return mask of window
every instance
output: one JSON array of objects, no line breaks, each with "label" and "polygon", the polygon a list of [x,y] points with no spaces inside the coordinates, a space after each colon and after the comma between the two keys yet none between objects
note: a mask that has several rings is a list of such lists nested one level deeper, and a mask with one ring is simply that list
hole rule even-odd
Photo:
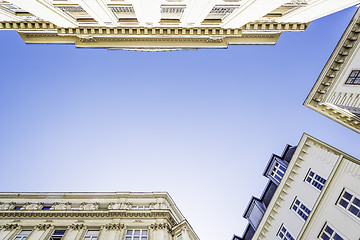
[{"label": "window", "polygon": [[356,85],[360,85],[360,70],[353,70],[348,78],[345,83],[345,84]]},{"label": "window", "polygon": [[295,238],[291,236],[291,235],[283,225],[280,228],[279,233],[278,231],[277,237],[278,235],[280,239],[285,240],[295,240]]},{"label": "window", "polygon": [[285,167],[278,162],[276,161],[273,169],[271,173],[271,176],[279,183],[281,180],[286,170],[286,167]]},{"label": "window", "polygon": [[312,185],[316,188],[321,191],[325,185],[326,179],[323,178],[310,169],[308,174],[306,178],[306,182],[307,182]]},{"label": "window", "polygon": [[299,199],[295,198],[293,205],[291,207],[292,210],[294,211],[302,218],[306,221],[306,218],[307,220],[309,213],[310,215],[310,209],[309,209],[302,203],[301,203]]},{"label": "window", "polygon": [[342,193],[338,202],[338,205],[342,206],[344,209],[348,211],[352,214],[359,219],[360,217],[360,198],[355,196],[355,195],[344,189]]},{"label": "window", "polygon": [[88,230],[84,237],[84,240],[97,240],[99,234],[99,230]]},{"label": "window", "polygon": [[332,227],[328,225],[330,224],[326,223],[321,232],[319,236],[320,239],[327,240],[344,240],[344,238],[339,235],[339,234],[335,232],[333,227]]},{"label": "window", "polygon": [[148,230],[127,230],[125,238],[125,240],[147,240],[148,238]]},{"label": "window", "polygon": [[51,206],[47,205],[43,206],[41,210],[50,210]]},{"label": "window", "polygon": [[61,240],[65,233],[65,230],[55,230],[51,236],[50,236],[49,240]]},{"label": "window", "polygon": [[31,230],[23,230],[17,234],[14,239],[15,240],[25,240],[31,232]]}]

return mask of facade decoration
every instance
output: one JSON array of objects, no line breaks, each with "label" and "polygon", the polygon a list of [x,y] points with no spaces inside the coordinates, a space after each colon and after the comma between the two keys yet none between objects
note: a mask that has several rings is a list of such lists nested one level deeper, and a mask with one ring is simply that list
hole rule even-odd
[{"label": "facade decoration", "polygon": [[304,31],[310,22],[316,19],[340,10],[360,3],[360,0],[344,0],[340,1],[330,0],[255,0],[251,1],[243,0],[158,0],[154,1],[140,0],[103,1],[65,0],[0,0],[0,29],[7,30],[16,30],[26,43],[71,43],[78,47],[102,48],[145,51],[187,50],[202,48],[225,48],[230,44],[275,44],[283,31]]}]

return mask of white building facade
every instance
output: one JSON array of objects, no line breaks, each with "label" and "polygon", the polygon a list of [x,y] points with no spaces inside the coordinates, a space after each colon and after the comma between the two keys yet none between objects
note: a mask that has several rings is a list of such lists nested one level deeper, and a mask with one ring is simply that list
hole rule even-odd
[{"label": "white building facade", "polygon": [[335,12],[360,3],[360,0],[213,0],[85,0],[0,0],[0,29],[8,30],[12,29],[18,31],[26,43],[72,43],[79,47],[97,47],[113,49],[168,50],[206,48],[226,48],[228,44],[275,44],[282,31],[304,31],[311,21]]},{"label": "white building facade", "polygon": [[160,192],[144,193],[125,193],[118,192],[114,193],[0,193],[0,240],[98,240],[195,240],[199,239],[168,194]]},{"label": "white building facade", "polygon": [[355,14],[321,73],[309,95],[305,101],[304,105],[337,122],[359,133],[360,133],[360,43],[360,9]]},{"label": "white building facade", "polygon": [[[305,134],[300,141],[288,165],[276,189],[269,203],[264,211],[260,215],[260,220],[253,232],[247,229],[242,237],[234,236],[234,239],[286,239],[291,240],[296,239],[300,240],[319,239],[327,240],[331,239],[342,240],[358,240],[360,236],[360,160],[354,158],[310,136]],[[248,220],[250,222],[253,209],[248,207],[247,212]],[[269,172],[278,170],[275,168]]]}]

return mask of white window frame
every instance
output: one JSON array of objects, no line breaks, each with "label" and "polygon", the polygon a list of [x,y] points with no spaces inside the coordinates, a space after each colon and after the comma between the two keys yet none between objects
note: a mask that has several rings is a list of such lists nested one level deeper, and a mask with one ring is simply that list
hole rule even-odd
[{"label": "white window frame", "polygon": [[[339,231],[327,222],[326,222],[321,231],[318,237],[318,239],[324,240],[325,239],[321,237],[325,234],[328,238],[329,236],[329,240],[334,240],[335,235],[337,235],[343,239],[343,240],[347,240],[348,239],[343,236],[343,235],[339,233]],[[331,228],[329,229],[332,230],[332,233],[326,232],[327,228]]]},{"label": "white window frame", "polygon": [[[90,229],[88,229],[83,238],[83,240],[97,240],[100,232],[100,230]],[[96,236],[95,234],[90,234],[90,232],[97,232]]]},{"label": "white window frame", "polygon": [[[24,240],[31,234],[32,230],[23,229],[19,231],[13,239],[16,240]],[[27,234],[22,234],[25,232],[30,232]]]},{"label": "white window frame", "polygon": [[[312,209],[310,209],[296,197],[295,198],[291,206],[291,210],[297,214],[302,220],[306,221],[310,214],[311,210]],[[306,217],[306,219],[302,216],[305,215]],[[310,211],[308,212],[306,212],[306,209]],[[302,208],[303,207],[305,208]],[[297,209],[294,209],[295,208]]]},{"label": "white window frame", "polygon": [[[280,227],[278,232],[277,235],[281,240],[295,240],[295,239],[290,233],[284,226],[284,225],[283,223]],[[283,234],[283,236],[280,236],[280,234]],[[286,235],[288,234],[289,236]],[[282,231],[283,230],[285,231]]]},{"label": "white window frame", "polygon": [[53,239],[54,236],[61,236],[59,235],[54,235],[56,231],[64,231],[64,233],[61,237],[61,240],[63,239],[66,233],[66,230],[64,229],[56,229],[53,231],[52,232],[49,238],[47,239],[50,240],[56,240],[58,239]]},{"label": "white window frame", "polygon": [[[270,175],[277,183],[281,183],[280,182],[284,175],[287,167],[280,163],[279,161],[275,160],[274,159],[274,163],[271,170]],[[280,167],[281,167],[285,168],[284,172]],[[280,179],[280,180],[276,178],[277,175]],[[281,172],[282,176],[280,174]]]},{"label": "white window frame", "polygon": [[[350,216],[359,222],[360,222],[360,211],[360,207],[354,204],[354,201],[359,201],[360,199],[360,197],[356,194],[355,194],[351,191],[345,188],[344,188],[341,193],[337,202],[336,203],[337,206],[344,211]],[[359,210],[357,214],[356,215],[349,209],[352,207],[358,210]],[[345,193],[352,195],[352,196],[350,199],[350,200],[344,197]],[[341,203],[339,203],[343,201],[348,202],[347,206],[345,208]]]},{"label": "white window frame", "polygon": [[[318,174],[310,168],[307,175],[306,176],[304,180],[307,183],[319,191],[321,191],[324,187],[326,183],[327,179],[324,178]],[[326,181],[324,183],[320,182],[321,178]],[[320,179],[320,180],[316,179],[317,175]],[[321,190],[319,187],[316,186],[321,186]],[[311,176],[311,173],[313,173],[313,176]],[[310,183],[309,181],[310,178]],[[315,186],[314,184],[315,182]]]},{"label": "white window frame", "polygon": [[[124,240],[135,240],[135,237],[139,237],[138,240],[148,240],[149,238],[149,231],[146,229],[127,229],[125,235]],[[135,235],[136,231],[140,231],[139,234],[140,235]],[[128,233],[131,232],[131,234]],[[146,232],[146,234],[143,233]]]}]

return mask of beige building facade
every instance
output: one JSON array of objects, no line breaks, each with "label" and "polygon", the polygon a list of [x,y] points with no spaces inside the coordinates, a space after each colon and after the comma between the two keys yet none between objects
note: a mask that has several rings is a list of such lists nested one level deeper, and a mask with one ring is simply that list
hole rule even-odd
[{"label": "beige building facade", "polygon": [[141,193],[122,192],[108,193],[98,193],[0,193],[0,240],[81,240],[188,240],[195,240],[199,239],[187,221],[183,216],[168,193],[161,192]]},{"label": "beige building facade", "polygon": [[85,0],[0,0],[0,29],[7,30],[16,30],[26,43],[43,43],[74,44],[78,47],[157,51],[205,48],[225,48],[230,44],[275,44],[283,31],[304,31],[311,21],[343,9],[360,3],[360,0],[213,0]]},{"label": "beige building facade", "polygon": [[304,105],[360,134],[360,43],[360,10],[358,10],[349,24],[343,35],[329,59],[304,103]]}]

